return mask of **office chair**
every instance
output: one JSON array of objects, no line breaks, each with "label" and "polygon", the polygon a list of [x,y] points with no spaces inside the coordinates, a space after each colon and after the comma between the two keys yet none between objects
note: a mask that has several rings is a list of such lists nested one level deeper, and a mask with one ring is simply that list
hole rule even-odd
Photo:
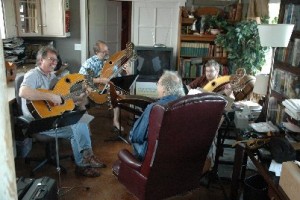
[{"label": "office chair", "polygon": [[[28,157],[30,156],[25,157],[25,163],[29,164],[32,160],[39,163],[31,170],[30,175],[30,176],[34,176],[34,173],[38,170],[42,168],[45,164],[50,164],[56,167],[56,161],[55,138],[47,135],[36,133],[32,134],[26,136],[33,138],[35,142],[42,143],[44,147],[44,152],[45,152],[43,157]],[[26,117],[22,115],[21,101],[21,97],[19,95],[19,90],[24,78],[24,75],[22,75],[17,77],[15,81],[15,91],[16,101],[17,105],[14,112],[15,118],[15,125],[19,130],[23,130],[25,134],[27,129],[32,120],[27,118]],[[65,156],[60,156],[60,159],[71,158],[72,158],[72,155],[63,155]],[[62,166],[60,166],[62,172],[66,173],[68,171]]]}]

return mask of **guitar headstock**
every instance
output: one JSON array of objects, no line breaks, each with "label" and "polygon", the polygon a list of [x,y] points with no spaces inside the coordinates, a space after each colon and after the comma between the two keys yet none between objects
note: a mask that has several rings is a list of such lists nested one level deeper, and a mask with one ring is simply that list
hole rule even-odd
[{"label": "guitar headstock", "polygon": [[246,74],[246,70],[243,68],[239,68],[236,70],[236,74],[232,75],[230,78],[230,84],[232,88],[233,91],[236,92],[243,90],[245,88],[245,84],[242,81],[243,78]]},{"label": "guitar headstock", "polygon": [[125,48],[126,54],[127,59],[131,61],[136,60],[137,56],[135,51],[134,50],[134,44],[131,42],[130,42],[126,44],[126,50]]}]

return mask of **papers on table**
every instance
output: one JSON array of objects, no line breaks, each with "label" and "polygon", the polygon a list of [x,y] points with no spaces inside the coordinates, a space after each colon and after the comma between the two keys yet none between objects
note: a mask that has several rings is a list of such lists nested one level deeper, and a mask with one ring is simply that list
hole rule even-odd
[{"label": "papers on table", "polygon": [[275,161],[273,159],[269,167],[269,171],[270,171],[274,172],[276,176],[280,176],[281,175],[282,165],[281,163],[278,163]]},{"label": "papers on table", "polygon": [[271,121],[267,121],[269,122],[252,123],[250,124],[250,128],[251,127],[257,132],[279,132],[278,126],[277,128]]}]

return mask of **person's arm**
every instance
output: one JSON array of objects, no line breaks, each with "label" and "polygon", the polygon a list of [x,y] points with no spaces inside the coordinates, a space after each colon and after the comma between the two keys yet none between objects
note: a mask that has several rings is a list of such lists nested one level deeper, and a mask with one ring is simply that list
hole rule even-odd
[{"label": "person's arm", "polygon": [[53,93],[43,92],[40,91],[36,89],[34,89],[28,86],[21,86],[19,92],[19,96],[25,99],[30,100],[44,100],[51,101],[54,105],[58,105],[62,103],[62,100],[60,96]]},{"label": "person's arm", "polygon": [[233,99],[235,99],[235,98],[232,88],[230,84],[226,84],[224,87],[224,90],[223,91],[225,95]]},{"label": "person's arm", "polygon": [[198,77],[187,86],[189,90],[191,89],[195,89],[199,87],[203,87],[202,84],[204,84],[205,75],[204,75],[200,77]]},{"label": "person's arm", "polygon": [[109,79],[107,78],[95,77],[97,78],[93,78],[93,83],[94,83],[98,84],[96,83],[100,84],[98,83],[107,84],[109,81]]},{"label": "person's arm", "polygon": [[131,143],[137,143],[142,144],[146,139],[148,128],[149,122],[149,118],[150,112],[152,108],[152,106],[151,104],[147,106],[147,107],[140,117],[134,124],[134,125],[130,132],[129,139]]}]

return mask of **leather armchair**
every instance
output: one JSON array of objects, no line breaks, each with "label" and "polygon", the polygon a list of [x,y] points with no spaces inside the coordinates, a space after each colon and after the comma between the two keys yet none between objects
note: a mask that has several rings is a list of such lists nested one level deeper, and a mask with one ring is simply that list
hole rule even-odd
[{"label": "leather armchair", "polygon": [[190,95],[183,97],[164,106],[160,105],[155,105],[151,111],[148,131],[148,146],[145,158],[142,162],[137,160],[131,152],[125,149],[121,150],[118,154],[118,158],[113,167],[113,173],[126,188],[139,199],[151,199],[156,200],[166,198],[198,188],[202,174],[202,170],[209,150],[216,133],[226,102],[224,98],[216,94],[202,93],[203,94]]}]

